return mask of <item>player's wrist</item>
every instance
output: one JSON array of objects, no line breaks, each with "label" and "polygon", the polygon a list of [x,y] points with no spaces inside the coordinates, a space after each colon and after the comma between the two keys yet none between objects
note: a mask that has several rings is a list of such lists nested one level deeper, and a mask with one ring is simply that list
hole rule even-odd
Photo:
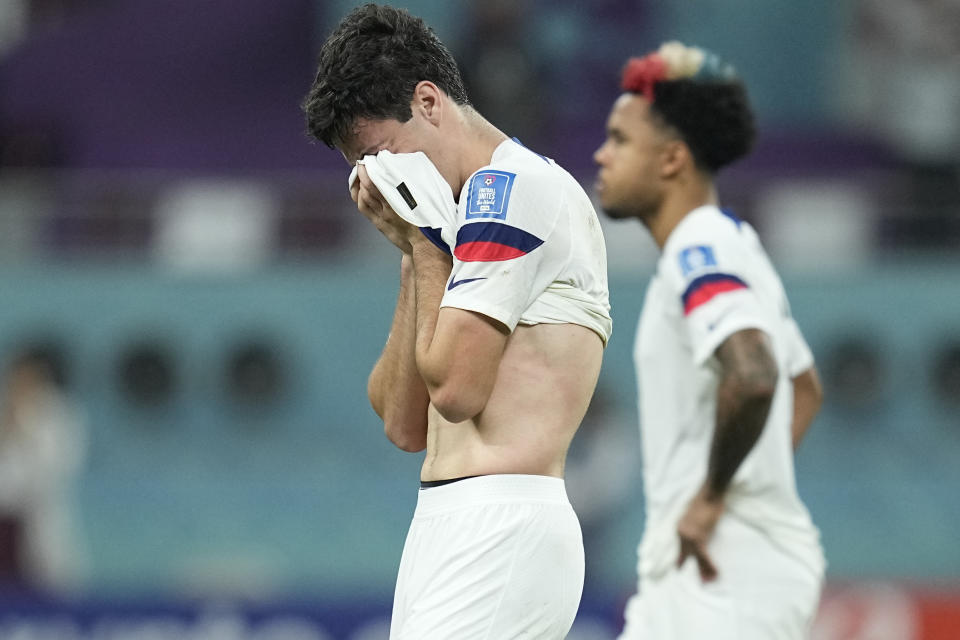
[{"label": "player's wrist", "polygon": [[712,505],[723,505],[726,492],[725,489],[717,489],[708,482],[703,485],[698,494],[698,496],[702,501]]},{"label": "player's wrist", "polygon": [[405,278],[413,275],[413,263],[411,254],[402,251],[400,267],[401,278]]},{"label": "player's wrist", "polygon": [[410,255],[415,259],[428,257],[439,258],[447,258],[446,254],[442,251],[420,231],[416,229],[415,233],[411,234],[408,239],[411,249]]}]

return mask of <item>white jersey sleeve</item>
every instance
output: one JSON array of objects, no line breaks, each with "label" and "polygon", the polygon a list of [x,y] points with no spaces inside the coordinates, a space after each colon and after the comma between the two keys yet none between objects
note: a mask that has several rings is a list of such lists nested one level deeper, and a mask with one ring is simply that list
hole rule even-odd
[{"label": "white jersey sleeve", "polygon": [[746,329],[760,329],[772,336],[769,317],[756,293],[751,287],[750,261],[744,257],[749,253],[744,240],[733,226],[720,216],[702,216],[693,224],[680,224],[670,236],[660,264],[662,275],[682,308],[682,321],[692,349],[695,363],[699,365],[711,357],[720,344],[735,332]]},{"label": "white jersey sleeve", "polygon": [[561,193],[551,182],[549,173],[536,171],[516,173],[500,169],[486,168],[473,175],[465,187],[458,210],[456,240],[453,250],[453,267],[441,307],[454,307],[477,312],[503,323],[512,332],[518,324],[523,313],[556,278],[564,263],[556,258],[556,248],[550,244],[560,212]]}]

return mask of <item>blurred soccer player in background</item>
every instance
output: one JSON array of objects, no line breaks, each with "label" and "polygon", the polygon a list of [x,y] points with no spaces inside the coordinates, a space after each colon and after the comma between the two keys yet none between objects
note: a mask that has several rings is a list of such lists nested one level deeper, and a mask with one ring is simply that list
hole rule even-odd
[{"label": "blurred soccer player in background", "polygon": [[719,207],[714,177],[718,170],[751,151],[755,124],[744,86],[733,69],[709,52],[671,42],[645,57],[631,59],[624,70],[621,94],[608,117],[606,140],[594,155],[599,168],[597,188],[603,210],[614,219],[637,218],[645,225],[662,252],[646,293],[634,349],[639,385],[646,525],[638,553],[639,591],[627,604],[622,639],[686,640],[693,638],[752,640],[805,638],[818,604],[825,564],[817,532],[796,490],[792,454],[820,406],[821,393],[812,355],[792,316],[785,292],[752,227]]},{"label": "blurred soccer player in background", "polygon": [[[404,548],[395,594],[390,638],[437,640],[481,638],[563,638],[573,623],[582,591],[584,563],[580,526],[567,498],[562,477],[567,448],[587,408],[597,380],[604,346],[611,331],[603,238],[590,200],[568,172],[504,135],[470,106],[454,58],[421,19],[390,7],[368,4],[347,15],[321,48],[318,74],[304,105],[311,135],[340,151],[350,165],[364,160],[350,192],[361,213],[401,250],[400,291],[389,337],[367,383],[371,404],[384,421],[387,437],[404,451],[426,451],[417,506]],[[455,221],[447,228],[421,230],[400,218],[371,179],[370,163],[389,163],[422,151],[433,166],[402,176],[402,192],[410,209],[446,199]]]},{"label": "blurred soccer player in background", "polygon": [[54,357],[41,347],[27,347],[7,364],[0,382],[0,590],[19,589],[64,595],[76,588],[82,580],[86,556],[79,520],[71,507],[77,476],[82,470],[86,453],[86,428],[81,413],[61,386]]}]

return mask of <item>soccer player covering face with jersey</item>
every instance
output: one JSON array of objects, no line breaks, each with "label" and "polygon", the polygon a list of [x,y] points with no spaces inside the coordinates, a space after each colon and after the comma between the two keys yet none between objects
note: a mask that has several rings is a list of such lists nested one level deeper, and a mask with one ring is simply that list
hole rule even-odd
[{"label": "soccer player covering face with jersey", "polygon": [[[416,509],[404,547],[395,592],[390,638],[408,640],[561,639],[572,626],[582,591],[584,563],[580,526],[567,498],[562,477],[566,452],[591,399],[610,328],[604,241],[589,197],[566,171],[498,130],[471,107],[452,56],[420,19],[390,7],[367,4],[347,15],[322,47],[317,76],[304,105],[311,134],[341,152],[352,168],[351,194],[360,212],[400,250],[400,289],[389,337],[367,383],[371,404],[383,420],[387,437],[404,451],[426,451]],[[436,215],[421,225],[407,221],[426,209]]]},{"label": "soccer player covering face with jersey", "polygon": [[824,566],[819,536],[795,488],[793,452],[820,406],[820,388],[812,356],[793,318],[780,280],[751,226],[719,206],[713,178],[719,169],[749,152],[754,136],[753,118],[743,84],[729,65],[702,50],[671,42],[645,57],[630,59],[623,74],[622,93],[608,117],[606,140],[594,155],[599,168],[597,189],[603,209],[613,218],[636,218],[645,225],[662,252],[647,290],[636,336],[634,356],[638,375],[646,523],[638,553],[639,590],[627,604],[621,640],[693,640],[760,640],[805,638],[819,599]]}]

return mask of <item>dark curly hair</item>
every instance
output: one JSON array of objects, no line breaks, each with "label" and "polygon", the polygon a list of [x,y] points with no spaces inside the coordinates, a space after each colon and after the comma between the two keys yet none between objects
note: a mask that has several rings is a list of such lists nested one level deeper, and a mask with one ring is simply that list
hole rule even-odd
[{"label": "dark curly hair", "polygon": [[739,80],[724,82],[706,82],[689,79],[658,81],[653,88],[652,111],[666,123],[678,131],[691,151],[697,166],[713,174],[723,167],[746,155],[751,151],[756,135],[754,117],[744,84]]},{"label": "dark curly hair", "polygon": [[411,103],[415,87],[421,81],[431,81],[459,105],[470,105],[460,72],[452,55],[423,20],[401,9],[371,3],[359,7],[346,16],[323,44],[319,54],[318,70],[312,86],[303,104],[309,135],[333,148],[348,136],[357,118],[409,120],[412,116]]}]

